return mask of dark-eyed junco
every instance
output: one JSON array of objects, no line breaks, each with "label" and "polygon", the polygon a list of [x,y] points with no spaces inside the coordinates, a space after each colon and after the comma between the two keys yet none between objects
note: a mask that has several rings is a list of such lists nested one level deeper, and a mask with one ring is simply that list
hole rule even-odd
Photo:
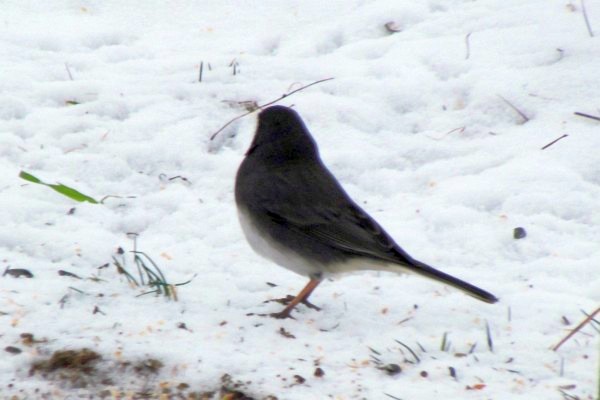
[{"label": "dark-eyed junco", "polygon": [[382,227],[351,199],[322,161],[315,142],[299,115],[292,109],[281,106],[272,106],[260,112],[254,138],[237,173],[235,188],[235,196],[240,222],[248,242],[257,253],[281,266],[308,277],[310,281],[298,295],[280,312],[271,315],[278,318],[287,318],[298,303],[305,302],[324,277],[334,274],[362,270],[377,270],[401,273],[414,273],[447,284],[487,303],[495,303],[497,299],[494,295],[475,286],[437,270],[411,257],[388,235]]}]

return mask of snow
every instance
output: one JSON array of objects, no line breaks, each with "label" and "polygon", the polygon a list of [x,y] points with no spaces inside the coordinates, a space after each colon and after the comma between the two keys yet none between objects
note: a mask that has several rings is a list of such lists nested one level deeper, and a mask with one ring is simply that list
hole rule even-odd
[{"label": "snow", "polygon": [[[223,374],[242,385],[237,389],[256,399],[344,399],[425,398],[468,399],[593,398],[598,395],[598,333],[590,324],[555,352],[551,348],[600,304],[600,221],[599,122],[572,114],[577,111],[600,116],[600,8],[596,2],[585,2],[594,37],[587,32],[580,1],[392,1],[132,2],[73,0],[41,3],[23,1],[3,2],[0,18],[0,230],[1,268],[25,268],[35,278],[0,277],[0,348],[19,347],[23,353],[0,356],[0,393],[2,398],[66,398],[70,395],[100,396],[102,390],[154,393],[187,382],[185,394],[220,390]],[[280,310],[281,304],[262,302],[298,292],[306,280],[260,258],[247,246],[238,223],[232,189],[237,168],[253,135],[255,114],[238,120],[210,141],[211,134],[245,110],[238,101],[265,103],[305,84],[328,77],[336,78],[283,99],[279,104],[295,106],[318,142],[324,160],[353,197],[413,256],[496,294],[501,302],[491,306],[419,277],[363,272],[324,282],[310,298],[322,311],[299,307],[294,320],[275,320],[257,315]],[[133,250],[130,232],[138,233],[137,246],[158,263],[170,282],[193,281],[178,288],[178,302],[151,295],[135,297],[147,289],[130,287],[111,262],[118,248]],[[58,350],[91,348],[103,357],[86,388],[76,388],[53,374],[30,373],[31,365]],[[18,179],[22,169],[49,183],[60,182],[97,199],[112,195],[101,204],[77,203],[48,188]],[[165,365],[156,375],[144,376],[117,363],[156,359]],[[403,372],[391,376],[379,368],[372,355],[385,364],[399,364]],[[31,333],[39,343],[24,345],[21,333]],[[65,270],[95,280],[60,276],[57,270]],[[526,238],[514,240],[513,228],[526,229]],[[383,26],[390,21],[402,31],[391,34]],[[396,339],[410,347],[420,358],[419,364]],[[564,134],[568,136],[544,150],[540,148]],[[486,323],[493,341],[493,352],[487,344]],[[439,349],[445,333],[450,350]],[[204,64],[202,82],[198,82],[200,62]],[[526,123],[513,106],[530,118]],[[326,375],[313,376],[318,366]]]}]

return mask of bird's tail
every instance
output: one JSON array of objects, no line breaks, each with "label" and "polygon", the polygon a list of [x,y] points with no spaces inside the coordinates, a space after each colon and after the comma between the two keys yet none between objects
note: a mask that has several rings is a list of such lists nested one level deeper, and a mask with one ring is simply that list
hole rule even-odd
[{"label": "bird's tail", "polygon": [[443,283],[458,289],[475,298],[484,302],[492,304],[497,302],[498,300],[494,295],[467,282],[461,280],[438,270],[428,265],[417,260],[412,259],[411,271],[423,276]]}]

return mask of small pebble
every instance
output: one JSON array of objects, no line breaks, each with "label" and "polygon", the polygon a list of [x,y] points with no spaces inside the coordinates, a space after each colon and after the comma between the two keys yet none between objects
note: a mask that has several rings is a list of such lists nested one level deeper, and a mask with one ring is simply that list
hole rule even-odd
[{"label": "small pebble", "polygon": [[387,364],[380,369],[382,369],[388,373],[390,375],[395,375],[401,372],[402,370],[400,366],[396,364]]},{"label": "small pebble", "polygon": [[454,378],[456,378],[456,372],[455,368],[450,366],[451,367],[448,367],[450,375],[451,376]]},{"label": "small pebble", "polygon": [[514,239],[521,239],[526,237],[527,235],[527,234],[524,228],[520,227],[514,228],[513,235]]}]

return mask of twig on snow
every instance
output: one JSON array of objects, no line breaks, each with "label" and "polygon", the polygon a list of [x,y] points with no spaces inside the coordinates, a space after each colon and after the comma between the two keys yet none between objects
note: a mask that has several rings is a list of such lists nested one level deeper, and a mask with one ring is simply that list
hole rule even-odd
[{"label": "twig on snow", "polygon": [[73,81],[74,79],[71,72],[69,67],[67,63],[65,63],[65,68],[68,74],[70,80]]},{"label": "twig on snow", "polygon": [[397,343],[401,345],[408,350],[415,359],[416,363],[419,363],[420,361],[420,359],[416,354],[410,347],[398,340],[395,340]]},{"label": "twig on snow", "polygon": [[331,77],[331,78],[322,79],[303,86],[288,93],[285,93],[278,98],[265,104],[259,105],[257,109],[249,111],[232,119],[211,135],[210,139],[211,141],[221,132],[228,126],[234,122],[256,111],[257,110],[262,109],[294,94],[311,86],[327,81],[333,80],[335,78]]},{"label": "twig on snow", "polygon": [[564,377],[564,357],[561,357],[561,361],[560,365],[559,374],[560,377]]},{"label": "twig on snow", "polygon": [[428,137],[431,139],[438,141],[443,139],[450,134],[457,131],[459,132],[459,134],[464,132],[466,128],[466,126],[462,126],[464,127],[455,128],[447,132],[438,138],[426,135]]},{"label": "twig on snow", "polygon": [[545,150],[547,148],[551,146],[560,140],[568,136],[569,135],[565,134],[560,137],[547,144],[541,148],[541,150]]},{"label": "twig on snow", "polygon": [[600,307],[598,307],[593,313],[588,316],[574,329],[564,338],[557,344],[552,348],[553,351],[557,351],[560,347],[574,335],[579,331],[587,324],[594,319],[595,315],[600,313]]},{"label": "twig on snow", "polygon": [[450,349],[450,341],[446,340],[448,339],[448,332],[444,332],[441,343],[440,348],[440,350],[444,352],[448,352]]},{"label": "twig on snow", "polygon": [[500,95],[497,96],[501,99],[508,105],[516,112],[520,115],[523,120],[523,124],[527,123],[530,119],[527,115],[515,106],[509,101],[507,99]]},{"label": "twig on snow", "polygon": [[493,352],[494,350],[492,337],[490,327],[488,322],[486,319],[486,332],[488,348],[489,348],[490,352]]},{"label": "twig on snow", "polygon": [[577,396],[572,395],[568,393],[564,390],[563,389],[559,389],[559,391],[563,397],[563,399],[568,400],[579,400],[581,399]]},{"label": "twig on snow", "polygon": [[[600,326],[600,321],[597,320],[593,318],[591,320],[592,323],[590,325],[596,332],[600,333],[600,329],[599,328],[595,326],[595,324]],[[583,310],[579,310],[587,317],[590,315]]]},{"label": "twig on snow", "polygon": [[392,399],[397,400],[401,400],[401,399],[390,394],[386,393],[383,394],[385,395]]},{"label": "twig on snow", "polygon": [[586,25],[590,37],[594,37],[594,34],[591,27],[587,14],[584,0],[580,0],[581,4],[582,11]]},{"label": "twig on snow", "polygon": [[575,115],[591,119],[598,121],[600,121],[600,117],[587,114],[579,112],[574,112]]},{"label": "twig on snow", "polygon": [[239,64],[235,58],[230,62],[229,67],[232,67],[233,75],[234,76],[236,76],[238,72],[238,70]]}]

